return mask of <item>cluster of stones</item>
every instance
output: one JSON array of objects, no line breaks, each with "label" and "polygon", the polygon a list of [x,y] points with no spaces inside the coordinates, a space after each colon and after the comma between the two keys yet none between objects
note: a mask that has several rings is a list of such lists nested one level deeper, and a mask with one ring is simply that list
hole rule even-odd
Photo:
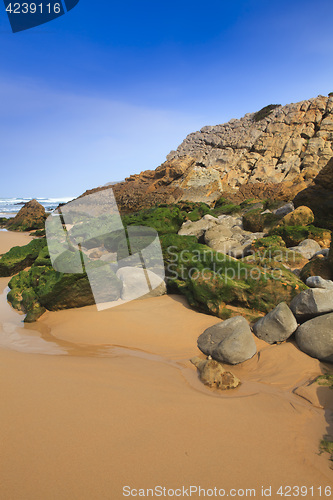
[{"label": "cluster of stones", "polygon": [[[318,283],[326,288],[311,288],[301,293],[293,299],[289,307],[286,303],[282,302],[273,310],[254,324],[252,329],[255,336],[269,344],[280,343],[285,341],[295,334],[296,343],[300,350],[309,355],[322,361],[333,363],[333,282],[323,283],[320,279]],[[215,386],[220,389],[236,388],[241,383],[235,376],[224,368],[221,363],[232,365],[242,363],[252,358],[257,352],[256,344],[249,323],[241,316],[236,316],[206,329],[198,338],[198,348],[209,358],[205,361],[195,357],[190,361],[197,367],[202,381],[211,387]],[[317,283],[313,279],[312,284]]]}]

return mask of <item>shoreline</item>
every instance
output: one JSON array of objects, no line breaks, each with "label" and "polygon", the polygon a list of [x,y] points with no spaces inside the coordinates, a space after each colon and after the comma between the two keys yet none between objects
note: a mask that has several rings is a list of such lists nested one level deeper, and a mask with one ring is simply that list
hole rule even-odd
[{"label": "shoreline", "polygon": [[[122,487],[128,485],[132,488],[151,488],[160,485],[170,488],[194,485],[209,488],[256,488],[258,498],[262,486],[274,488],[271,498],[281,498],[276,492],[279,486],[294,485],[313,487],[333,485],[328,454],[318,455],[319,441],[332,427],[331,412],[313,405],[332,404],[332,391],[321,388],[311,395],[305,381],[315,379],[327,366],[303,353],[291,342],[271,346],[256,338],[260,354],[242,364],[229,368],[243,382],[239,389],[222,392],[207,388],[199,380],[195,369],[188,360],[199,353],[196,344],[197,337],[206,328],[218,322],[218,318],[191,310],[182,297],[170,295],[131,302],[118,307],[98,312],[95,306],[47,313],[35,324],[22,324],[22,317],[8,305],[2,295],[0,337],[7,340],[7,346],[0,345],[0,389],[3,407],[0,418],[2,448],[0,498],[34,500],[74,498],[104,500],[122,498]],[[0,233],[0,250],[16,241],[28,242],[29,235],[20,233]],[[0,278],[0,290],[4,291],[9,278]],[[303,397],[295,394],[296,387],[303,387]],[[312,398],[312,405],[304,396]]]}]

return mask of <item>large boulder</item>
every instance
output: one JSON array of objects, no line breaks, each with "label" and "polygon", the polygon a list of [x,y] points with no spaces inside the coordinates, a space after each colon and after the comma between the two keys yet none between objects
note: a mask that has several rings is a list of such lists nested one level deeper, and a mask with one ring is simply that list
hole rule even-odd
[{"label": "large boulder", "polygon": [[[166,286],[164,280],[159,276],[149,270],[144,270],[143,268],[127,267],[121,267],[116,274],[117,278],[121,281],[122,285],[121,298],[128,301],[140,298],[157,297],[166,294]],[[149,281],[148,284],[147,277]]]},{"label": "large boulder", "polygon": [[198,357],[195,357],[190,360],[192,364],[196,367],[199,373],[200,380],[206,385],[212,387],[216,387],[219,389],[224,390],[238,387],[241,383],[239,379],[233,374],[225,369],[222,365],[216,361],[212,359],[203,360]]},{"label": "large boulder", "polygon": [[296,332],[296,341],[299,348],[307,354],[322,361],[333,363],[333,312],[310,320],[301,325]]},{"label": "large boulder", "polygon": [[306,285],[311,288],[316,288],[333,290],[333,281],[331,280],[326,280],[319,276],[310,276],[306,281]]},{"label": "large boulder", "polygon": [[275,309],[262,318],[254,325],[253,330],[256,336],[260,339],[270,344],[287,340],[297,329],[297,322],[292,312],[286,303],[282,302]]},{"label": "large boulder", "polygon": [[253,357],[256,353],[256,345],[248,323],[243,317],[237,316],[206,329],[204,333],[199,336],[198,341],[198,347],[204,354],[212,356],[212,358],[218,361],[230,364],[239,364]]},{"label": "large boulder", "polygon": [[290,247],[290,250],[297,252],[307,259],[310,259],[315,256],[315,255],[321,248],[319,244],[315,241],[311,239],[307,239],[303,241],[299,244],[300,245],[294,247]]},{"label": "large boulder", "polygon": [[305,206],[301,206],[284,216],[280,222],[281,225],[290,226],[306,226],[312,224],[314,221],[314,215],[311,209]]},{"label": "large boulder", "polygon": [[44,228],[45,220],[45,210],[43,206],[34,199],[25,204],[20,210],[14,218],[7,220],[6,228],[10,230],[27,231]]},{"label": "large boulder", "polygon": [[328,290],[316,288],[314,289],[309,289],[302,292],[293,299],[290,305],[290,307],[296,318],[299,322],[303,322],[320,315],[332,312],[333,310],[333,290]]}]

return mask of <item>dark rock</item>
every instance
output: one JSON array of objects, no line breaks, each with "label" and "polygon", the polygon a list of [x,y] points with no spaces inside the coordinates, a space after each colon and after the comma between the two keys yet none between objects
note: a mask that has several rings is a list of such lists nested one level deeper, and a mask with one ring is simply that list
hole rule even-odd
[{"label": "dark rock", "polygon": [[311,185],[297,194],[294,200],[295,206],[304,205],[310,207],[315,216],[316,225],[333,230],[333,158],[331,158],[326,165],[317,176]]},{"label": "dark rock", "polygon": [[244,230],[249,231],[253,233],[258,232],[264,232],[268,231],[271,227],[275,225],[279,219],[277,216],[272,213],[264,214],[261,213],[261,208],[256,210],[251,210],[245,214],[244,213],[243,220],[243,226]]},{"label": "dark rock", "polygon": [[305,282],[309,277],[314,276],[319,276],[326,280],[331,280],[333,277],[333,273],[330,267],[327,259],[318,257],[315,257],[303,267],[300,274],[300,278]]},{"label": "dark rock", "polygon": [[291,202],[290,202],[275,210],[272,212],[278,217],[283,217],[287,215],[295,210],[294,204]]}]

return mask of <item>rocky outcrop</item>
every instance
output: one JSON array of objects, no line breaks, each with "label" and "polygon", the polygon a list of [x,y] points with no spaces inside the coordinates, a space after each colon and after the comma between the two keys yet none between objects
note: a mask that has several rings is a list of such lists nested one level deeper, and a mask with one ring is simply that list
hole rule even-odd
[{"label": "rocky outcrop", "polygon": [[[187,156],[167,161],[153,171],[149,170],[137,175],[132,175],[123,182],[113,185],[112,188],[116,198],[118,206],[122,213],[127,213],[154,206],[163,203],[170,204],[182,201],[201,202],[211,205],[221,197],[222,190],[222,186],[219,172],[213,168],[208,168],[198,165],[195,159]],[[82,196],[88,195],[104,189],[109,189],[109,185],[85,192]]]},{"label": "rocky outcrop", "polygon": [[27,231],[44,228],[45,218],[45,208],[34,199],[25,204],[20,210],[15,217],[7,221],[6,228],[10,230]]},{"label": "rocky outcrop", "polygon": [[[164,163],[155,170],[148,170],[137,175],[133,175],[121,182],[112,186],[119,207],[123,213],[150,207],[162,203],[174,203],[180,201],[205,202],[212,205],[223,193],[237,202],[250,198],[279,199],[289,201],[300,191],[306,188],[333,157],[333,96],[320,96],[294,104],[266,108],[257,113],[249,113],[240,119],[234,119],[225,124],[205,127],[197,132],[191,133],[175,151],[171,151]],[[95,190],[87,191],[84,195],[110,187],[106,186]]]},{"label": "rocky outcrop", "polygon": [[332,145],[333,135],[333,97],[317,96],[319,97],[291,105],[275,107],[269,114],[258,121],[256,114],[248,114],[239,120],[230,120],[227,124],[203,127],[199,132],[191,133],[176,150],[169,154],[167,158],[172,159],[179,158],[188,155],[204,166],[217,168],[221,174],[222,182],[226,186],[236,187],[242,184],[257,182],[271,182],[276,183],[295,179],[299,176],[304,179],[312,179],[327,163],[333,155]]}]

